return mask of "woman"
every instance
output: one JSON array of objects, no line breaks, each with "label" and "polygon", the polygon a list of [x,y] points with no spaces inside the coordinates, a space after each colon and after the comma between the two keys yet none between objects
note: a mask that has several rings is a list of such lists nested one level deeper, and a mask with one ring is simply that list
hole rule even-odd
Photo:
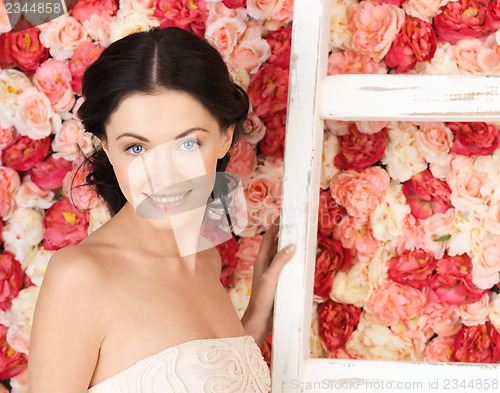
[{"label": "woman", "polygon": [[77,112],[85,128],[98,137],[102,144],[89,159],[93,171],[86,179],[106,203],[112,215],[111,219],[77,245],[58,250],[50,260],[36,304],[31,336],[28,367],[29,393],[86,392],[94,393],[227,391],[264,392],[270,388],[269,370],[259,350],[272,328],[273,300],[279,272],[294,253],[276,252],[277,219],[265,234],[255,264],[250,303],[241,321],[220,280],[221,260],[214,243],[218,238],[203,235],[202,224],[207,205],[228,195],[229,188],[216,180],[224,171],[229,158],[228,149],[236,144],[244,129],[249,103],[246,92],[233,82],[220,55],[206,40],[181,29],[155,27],[148,31],[131,34],[111,44],[84,73],[82,90],[85,100]]}]

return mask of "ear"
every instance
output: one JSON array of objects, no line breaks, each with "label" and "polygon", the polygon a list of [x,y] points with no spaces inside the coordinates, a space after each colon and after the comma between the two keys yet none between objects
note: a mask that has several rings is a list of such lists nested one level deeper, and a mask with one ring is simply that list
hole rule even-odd
[{"label": "ear", "polygon": [[220,159],[224,157],[229,149],[230,149],[233,138],[234,130],[235,127],[234,124],[227,129],[225,134],[222,134],[221,145],[219,151],[218,158]]},{"label": "ear", "polygon": [[107,156],[108,160],[111,164],[111,162],[110,156],[108,148],[107,143],[105,140],[101,140],[101,144],[102,148]]}]

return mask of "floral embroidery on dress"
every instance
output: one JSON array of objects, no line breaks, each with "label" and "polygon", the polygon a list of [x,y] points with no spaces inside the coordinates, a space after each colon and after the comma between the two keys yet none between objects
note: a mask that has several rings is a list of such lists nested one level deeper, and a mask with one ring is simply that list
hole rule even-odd
[{"label": "floral embroidery on dress", "polygon": [[201,388],[203,393],[268,393],[270,390],[270,376],[269,369],[265,361],[262,357],[261,352],[257,345],[251,336],[246,336],[244,344],[245,350],[244,356],[233,346],[225,342],[218,341],[204,342],[198,346],[195,356],[200,365],[207,368],[214,369],[221,369],[220,374],[212,374],[206,377],[202,382]]}]

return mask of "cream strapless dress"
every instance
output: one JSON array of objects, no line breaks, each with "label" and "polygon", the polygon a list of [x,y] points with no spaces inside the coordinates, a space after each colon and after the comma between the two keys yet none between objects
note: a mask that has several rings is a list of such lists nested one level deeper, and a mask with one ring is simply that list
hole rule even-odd
[{"label": "cream strapless dress", "polygon": [[131,366],[108,378],[88,389],[86,393],[237,393],[269,393],[271,384],[269,367],[263,357],[260,349],[251,334],[245,336],[192,340],[169,347],[140,360]]}]

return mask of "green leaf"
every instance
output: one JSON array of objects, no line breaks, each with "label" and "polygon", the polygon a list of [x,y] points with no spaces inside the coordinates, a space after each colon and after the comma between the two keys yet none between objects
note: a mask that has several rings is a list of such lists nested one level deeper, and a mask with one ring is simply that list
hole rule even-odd
[{"label": "green leaf", "polygon": [[444,235],[436,239],[433,239],[433,241],[437,242],[446,241],[450,239],[451,237],[451,236],[449,233],[448,235]]}]

